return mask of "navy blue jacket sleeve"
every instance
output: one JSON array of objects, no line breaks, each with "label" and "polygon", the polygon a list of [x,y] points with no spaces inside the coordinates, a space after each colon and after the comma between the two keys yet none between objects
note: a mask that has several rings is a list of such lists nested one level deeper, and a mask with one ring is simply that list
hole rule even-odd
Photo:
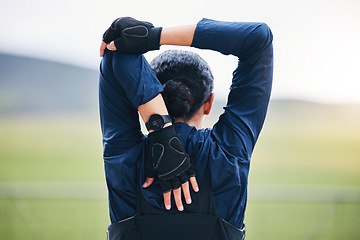
[{"label": "navy blue jacket sleeve", "polygon": [[219,120],[214,126],[212,132],[212,136],[227,153],[238,157],[240,161],[246,162],[250,161],[251,155],[264,122],[270,97],[273,71],[273,60],[272,37],[271,31],[267,25],[263,23],[231,22],[225,22],[203,19],[197,25],[193,41],[192,46],[197,48],[214,50],[227,55],[230,54],[238,57],[238,66],[234,72],[227,103],[224,113],[220,116]]},{"label": "navy blue jacket sleeve", "polygon": [[163,88],[143,55],[120,54],[106,50],[100,66],[99,89],[100,120],[103,134],[104,156],[113,156],[123,153],[141,141],[143,137],[140,128],[139,119],[137,107],[149,101],[162,92]]}]

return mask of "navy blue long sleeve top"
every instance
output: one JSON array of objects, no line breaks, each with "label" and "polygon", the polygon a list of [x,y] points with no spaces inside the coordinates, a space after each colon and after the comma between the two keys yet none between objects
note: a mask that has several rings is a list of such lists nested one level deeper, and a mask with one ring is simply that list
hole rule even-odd
[{"label": "navy blue long sleeve top", "polygon": [[[238,65],[234,71],[227,103],[217,123],[210,129],[197,129],[185,123],[179,123],[173,124],[194,166],[198,180],[202,176],[205,166],[209,166],[215,203],[219,216],[237,228],[242,227],[247,199],[247,186],[251,155],[265,119],[271,91],[273,70],[272,32],[265,23],[228,22],[218,21],[203,18],[197,25],[192,43],[192,47],[217,51],[226,55],[230,54],[238,57]],[[120,54],[116,52],[106,51],[100,66],[99,91],[99,101],[101,125],[103,135],[104,161],[108,193],[110,218],[112,223],[125,219],[134,215],[136,206],[136,185],[144,183],[144,163],[147,152],[147,136],[141,132],[137,107],[149,101],[162,92],[163,88],[143,55]],[[141,190],[147,201],[155,207],[164,208],[162,193],[160,188],[156,181],[149,188]]]}]

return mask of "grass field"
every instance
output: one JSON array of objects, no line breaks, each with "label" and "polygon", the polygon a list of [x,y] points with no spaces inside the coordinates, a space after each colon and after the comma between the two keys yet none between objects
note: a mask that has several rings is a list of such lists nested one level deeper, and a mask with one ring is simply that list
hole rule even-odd
[{"label": "grass field", "polygon": [[[249,199],[245,222],[247,226],[247,240],[264,239],[315,239],[360,239],[360,230],[357,226],[360,222],[360,137],[359,112],[338,107],[327,108],[319,106],[314,108],[306,108],[302,105],[293,110],[281,110],[282,106],[272,106],[253,156],[249,184]],[[0,239],[105,239],[106,228],[109,223],[103,168],[101,138],[97,115],[83,116],[67,115],[65,116],[46,116],[6,117],[0,119]]]}]

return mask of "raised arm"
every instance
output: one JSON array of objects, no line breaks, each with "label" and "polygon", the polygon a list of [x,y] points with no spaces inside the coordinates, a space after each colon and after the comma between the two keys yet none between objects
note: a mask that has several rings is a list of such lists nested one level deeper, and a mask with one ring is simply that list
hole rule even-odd
[{"label": "raised arm", "polygon": [[217,51],[226,55],[230,54],[239,57],[238,65],[234,72],[227,105],[224,114],[221,115],[219,120],[214,126],[213,131],[213,135],[220,145],[231,154],[235,156],[240,157],[239,161],[249,161],[256,142],[261,130],[265,118],[270,97],[272,83],[273,69],[272,33],[268,26],[264,23],[252,22],[228,22],[203,19],[196,25],[192,25],[169,28],[163,28],[160,41],[161,45],[177,45],[190,46],[202,49],[207,49]]},{"label": "raised arm", "polygon": [[230,54],[238,57],[238,65],[233,73],[233,77],[227,104],[225,108],[225,112],[220,116],[219,120],[213,127],[213,135],[215,140],[230,154],[237,157],[240,161],[248,162],[250,159],[265,118],[270,97],[272,83],[273,69],[272,33],[267,25],[263,23],[233,22],[226,22],[203,19],[198,24],[193,38],[192,46],[197,48],[214,50],[226,54]]},{"label": "raised arm", "polygon": [[[105,56],[102,62],[102,73],[106,68],[108,74],[101,74],[101,89],[105,89],[100,93],[101,103],[101,113],[103,123],[109,122],[108,120],[116,117],[116,121],[111,121],[116,125],[122,122],[122,118],[127,118],[127,113],[124,109],[124,104],[119,105],[118,101],[109,98],[121,98],[119,94],[108,94],[108,91],[113,91],[113,88],[102,88],[104,82],[111,82],[113,86],[120,86],[119,91],[123,97],[123,101],[127,104],[133,113],[136,108],[145,122],[153,123],[151,116],[155,114],[160,115],[168,115],[167,109],[160,93],[162,88],[144,57],[140,55],[126,55],[115,53],[111,53],[105,54],[105,44],[115,37],[115,40],[111,42],[122,53],[141,53],[145,51],[158,48],[160,40],[160,36],[161,28],[154,28],[151,23],[138,21],[128,17],[116,19],[109,29],[105,32],[101,48],[101,56]],[[195,191],[198,191],[194,170],[177,134],[171,123],[168,123],[161,128],[155,130],[149,130],[148,141],[149,145],[150,157],[146,160],[145,175],[152,178],[147,178],[144,187],[148,187],[152,183],[153,177],[158,176],[164,195],[165,208],[170,209],[171,205],[171,190],[173,190],[176,204],[180,212],[184,209],[182,205],[181,194],[181,188],[187,203],[191,203],[191,199],[189,189],[189,179]],[[108,139],[113,140],[114,134],[118,136],[116,140],[127,142],[129,139],[121,132],[132,132],[136,123],[129,121],[129,124],[122,124],[120,129],[112,131],[108,134],[103,135],[109,135]],[[103,110],[117,106],[113,111],[103,111]],[[150,41],[143,41],[145,36],[149,37]],[[103,113],[108,112],[107,118]]]},{"label": "raised arm", "polygon": [[215,139],[231,154],[235,156],[240,156],[240,160],[249,161],[256,142],[261,130],[266,114],[271,91],[273,71],[273,61],[272,34],[270,29],[265,23],[251,22],[228,22],[203,19],[196,25],[181,26],[163,29],[160,40],[161,45],[175,45],[190,46],[202,49],[207,49],[217,51],[226,55],[230,54],[239,57],[238,65],[234,72],[227,105],[224,114],[220,115],[220,120],[214,125],[213,132]]}]

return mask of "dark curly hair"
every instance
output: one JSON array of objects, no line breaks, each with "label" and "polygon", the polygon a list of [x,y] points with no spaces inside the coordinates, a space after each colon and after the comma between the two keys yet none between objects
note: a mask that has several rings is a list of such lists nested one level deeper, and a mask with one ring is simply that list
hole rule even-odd
[{"label": "dark curly hair", "polygon": [[159,80],[164,87],[163,95],[169,114],[174,117],[183,117],[186,119],[190,119],[196,112],[209,98],[213,89],[213,76],[210,68],[207,62],[194,52],[181,50],[167,50],[156,57],[151,61],[150,65]]}]

